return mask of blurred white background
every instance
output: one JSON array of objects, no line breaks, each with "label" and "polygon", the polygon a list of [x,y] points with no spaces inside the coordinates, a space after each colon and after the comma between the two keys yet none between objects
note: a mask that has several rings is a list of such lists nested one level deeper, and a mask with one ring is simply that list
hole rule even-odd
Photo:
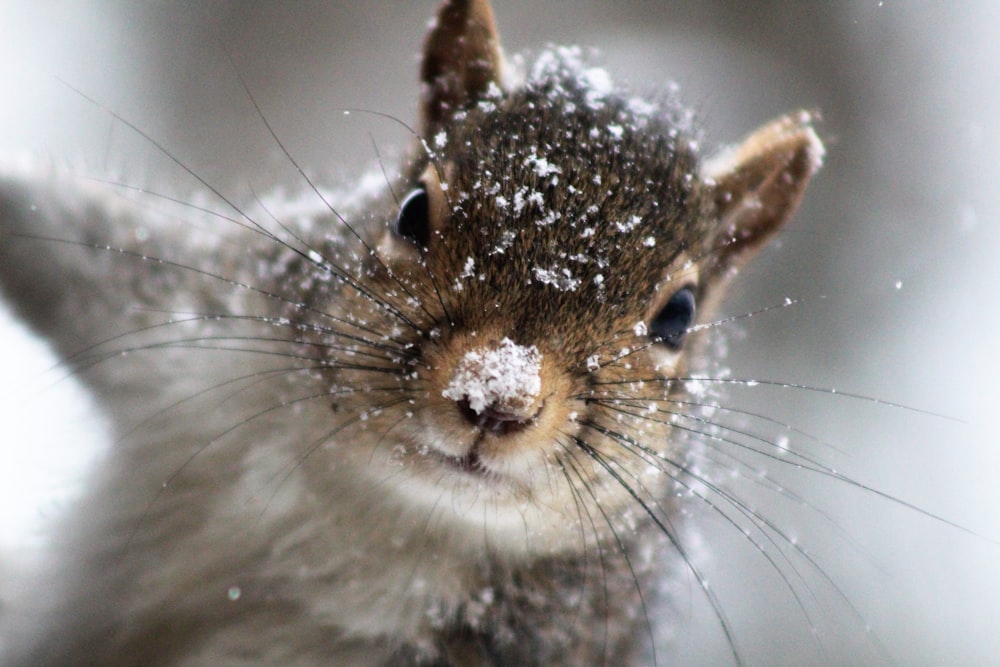
[{"label": "blurred white background", "polygon": [[[847,476],[970,529],[977,537],[856,488],[778,469],[782,481],[833,515],[829,521],[785,503],[774,511],[842,589],[899,665],[1000,665],[1000,390],[1000,224],[1000,39],[1000,6],[986,0],[965,3],[868,1],[851,3],[629,2],[497,0],[496,14],[508,54],[554,42],[598,47],[614,77],[653,93],[674,80],[703,122],[708,147],[733,141],[775,115],[802,107],[822,109],[829,156],[802,209],[780,243],[748,269],[726,312],[737,315],[795,296],[806,303],[752,319],[729,342],[733,375],[837,388],[954,417],[947,419],[841,397],[805,392],[735,391],[738,404],[772,414],[837,446],[841,453],[813,446]],[[373,145],[390,157],[407,139],[398,125],[359,114],[343,117],[340,107],[372,109],[415,122],[417,54],[434,2],[79,2],[2,0],[0,12],[0,163],[27,154],[88,175],[110,176],[167,192],[191,192],[196,185],[153,148],[60,81],[67,82],[145,129],[206,179],[239,197],[296,182],[244,95],[226,49],[289,150],[322,181],[342,181],[375,164]],[[57,514],[89,456],[101,447],[100,422],[84,394],[5,313],[0,323],[0,544],[10,554],[29,545],[42,519]],[[709,526],[709,570],[748,663],[756,665],[863,664],[877,660],[848,609],[815,575],[810,579],[821,600],[814,622],[829,651],[824,657],[808,639],[809,625],[768,567],[723,526]],[[726,664],[727,650],[708,609],[695,600],[679,628],[681,660],[687,664]]]}]

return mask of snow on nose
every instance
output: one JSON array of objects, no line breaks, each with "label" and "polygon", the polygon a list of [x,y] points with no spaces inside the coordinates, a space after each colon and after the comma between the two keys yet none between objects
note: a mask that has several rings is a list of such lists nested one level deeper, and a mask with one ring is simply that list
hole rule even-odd
[{"label": "snow on nose", "polygon": [[477,415],[501,416],[507,420],[525,422],[533,418],[538,410],[536,403],[541,390],[541,379],[540,375],[542,356],[536,346],[525,347],[517,344],[508,338],[504,338],[496,348],[478,348],[468,351],[457,365],[446,389],[442,392],[443,396],[458,403],[465,403]]}]

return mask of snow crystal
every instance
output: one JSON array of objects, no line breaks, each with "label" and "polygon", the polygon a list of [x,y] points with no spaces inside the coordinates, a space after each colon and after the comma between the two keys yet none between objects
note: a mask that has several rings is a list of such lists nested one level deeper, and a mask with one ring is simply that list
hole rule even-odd
[{"label": "snow crystal", "polygon": [[697,398],[707,395],[708,389],[708,383],[698,378],[689,378],[684,383],[685,391],[690,395]]},{"label": "snow crystal", "polygon": [[532,154],[527,157],[524,161],[525,165],[531,166],[539,177],[544,178],[550,175],[563,173],[561,169],[555,165],[551,163],[545,158]]},{"label": "snow crystal", "polygon": [[586,66],[582,51],[579,47],[558,47],[541,53],[533,65],[528,81],[529,84],[556,84],[550,94],[554,97],[563,98],[570,107],[575,106],[572,101],[567,100],[567,92],[562,84],[562,80],[573,80],[583,93],[586,106],[594,110],[603,109],[606,99],[615,91],[610,74],[603,68]]},{"label": "snow crystal", "polygon": [[492,99],[499,99],[504,95],[503,91],[500,86],[498,86],[496,82],[491,81],[488,86],[485,97]]},{"label": "snow crystal", "polygon": [[529,191],[526,186],[521,186],[514,194],[514,199],[513,201],[515,214],[520,215],[521,213],[528,204],[532,204],[540,210],[544,210],[544,197],[542,193],[537,191]]},{"label": "snow crystal", "polygon": [[448,386],[442,393],[444,397],[454,401],[467,400],[471,409],[478,414],[489,408],[501,411],[515,413],[523,412],[531,406],[541,391],[540,373],[542,356],[537,348],[518,345],[508,338],[504,338],[496,349],[479,348],[468,351],[456,367]]},{"label": "snow crystal", "polygon": [[631,112],[639,116],[652,116],[657,110],[657,106],[637,97],[633,97],[628,100],[628,107]]},{"label": "snow crystal", "polygon": [[556,211],[549,211],[545,216],[540,219],[536,221],[536,225],[542,227],[547,226],[552,224],[561,218],[561,214]]},{"label": "snow crystal", "polygon": [[580,78],[591,90],[594,96],[601,98],[605,97],[613,91],[613,84],[610,75],[605,69],[597,67],[593,67],[587,69],[582,72]]},{"label": "snow crystal", "polygon": [[434,141],[435,148],[442,149],[446,146],[447,142],[447,133],[443,130],[435,134]]},{"label": "snow crystal", "polygon": [[492,248],[490,252],[491,255],[500,254],[504,254],[506,250],[512,246],[516,236],[516,232],[512,230],[505,230],[501,235],[501,237],[497,245]]},{"label": "snow crystal", "polygon": [[535,280],[543,284],[549,285],[560,291],[574,291],[578,288],[582,281],[574,277],[568,268],[556,269],[546,269],[536,266],[533,270]]},{"label": "snow crystal", "polygon": [[633,331],[636,336],[641,337],[646,336],[648,331],[646,324],[642,321],[638,321],[633,328]]},{"label": "snow crystal", "polygon": [[616,229],[623,234],[631,231],[637,227],[642,221],[641,217],[633,215],[627,222],[615,222],[613,223]]}]

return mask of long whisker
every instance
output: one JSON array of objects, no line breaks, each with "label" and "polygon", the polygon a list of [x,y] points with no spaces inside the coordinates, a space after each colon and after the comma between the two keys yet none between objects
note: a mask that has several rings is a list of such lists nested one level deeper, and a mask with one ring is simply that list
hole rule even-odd
[{"label": "long whisker", "polygon": [[[585,478],[576,461],[573,450],[565,450],[566,458],[556,455],[557,462],[571,492],[577,512],[577,516],[581,517],[585,515],[593,533],[600,565],[601,579],[601,588],[603,595],[605,609],[610,610],[610,598],[608,590],[607,567],[604,551],[594,517],[582,494],[584,490],[595,506],[599,507],[600,503],[592,484]],[[584,524],[581,520],[580,525],[581,550],[583,555],[583,566],[584,572],[589,572],[587,565],[588,550]],[[604,638],[606,655],[608,648],[610,614],[605,614],[604,621]]]},{"label": "long whisker", "polygon": [[[638,493],[629,485],[617,470],[594,448],[578,437],[574,441],[583,451],[612,477],[653,522],[667,538],[673,547],[677,551],[696,580],[699,586],[710,603],[723,631],[735,662],[739,667],[744,664],[731,624],[717,595],[709,586],[708,581],[694,563],[677,536]],[[625,550],[618,535],[614,533],[620,549]],[[598,509],[611,524],[603,508],[598,504]],[[650,627],[649,631],[652,639],[652,631]],[[645,601],[642,606],[645,610]]]},{"label": "long whisker", "polygon": [[164,479],[139,514],[139,518],[125,542],[122,553],[122,559],[127,556],[145,521],[149,516],[153,507],[189,467],[200,457],[229,434],[268,414],[283,409],[287,409],[298,404],[325,398],[330,395],[327,391],[290,400],[281,401],[273,405],[245,418],[239,422],[220,432],[189,454],[174,471]]},{"label": "long whisker", "polygon": [[244,91],[253,106],[258,117],[267,130],[275,144],[301,177],[306,184],[310,188],[323,204],[359,242],[369,255],[404,292],[429,316],[431,315],[402,280],[397,277],[390,267],[385,264],[375,250],[332,204],[327,196],[323,194],[312,178],[307,175],[304,170],[279,137],[251,91],[241,71],[235,65],[230,54],[226,52]]},{"label": "long whisker", "polygon": [[[652,652],[653,662],[656,665],[656,642],[646,601],[636,573],[624,543],[607,511],[595,497],[595,505],[598,511],[602,516],[632,577],[645,621],[646,629]],[[583,452],[611,475],[640,505],[644,510],[661,528],[675,546],[679,544],[672,533],[660,522],[630,486],[621,479],[600,453],[580,438],[575,437],[574,442]],[[743,665],[737,654],[734,647],[734,655],[736,655],[738,664]],[[683,558],[687,559],[686,555],[679,549]]]},{"label": "long whisker", "polygon": [[[589,426],[616,442],[625,452],[647,464],[652,464],[671,477],[673,481],[697,497],[747,539],[778,575],[792,596],[811,630],[821,652],[825,650],[815,633],[817,627],[804,600],[790,578],[775,559],[759,541],[716,503],[672,471],[676,470],[703,485],[742,515],[757,526],[762,537],[773,546],[786,564],[815,600],[815,596],[799,570],[773,537],[760,526],[767,526],[794,548],[817,570],[823,573],[822,568],[800,547],[778,527],[736,497],[697,473],[687,466],[672,460],[626,435],[591,422]],[[622,475],[627,475],[635,481],[638,488],[642,488],[641,484],[625,466],[620,466]],[[650,505],[659,506],[655,498]]]}]

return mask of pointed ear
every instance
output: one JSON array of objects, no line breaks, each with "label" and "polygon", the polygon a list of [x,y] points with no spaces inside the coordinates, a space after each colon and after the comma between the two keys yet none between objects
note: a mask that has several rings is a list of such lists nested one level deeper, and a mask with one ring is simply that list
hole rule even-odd
[{"label": "pointed ear", "polygon": [[487,0],[446,0],[441,6],[435,23],[425,43],[421,72],[422,86],[421,100],[422,132],[424,139],[432,138],[456,111],[468,108],[483,98],[492,83],[500,85],[503,66],[503,59],[492,11]]},{"label": "pointed ear", "polygon": [[804,111],[780,118],[757,130],[740,144],[708,161],[702,169],[702,180],[708,188],[706,203],[709,208],[708,215],[717,222],[707,254],[711,257],[710,272],[717,275],[744,264],[775,234],[794,213],[812,176],[821,165],[825,150],[812,125],[816,115]]}]

